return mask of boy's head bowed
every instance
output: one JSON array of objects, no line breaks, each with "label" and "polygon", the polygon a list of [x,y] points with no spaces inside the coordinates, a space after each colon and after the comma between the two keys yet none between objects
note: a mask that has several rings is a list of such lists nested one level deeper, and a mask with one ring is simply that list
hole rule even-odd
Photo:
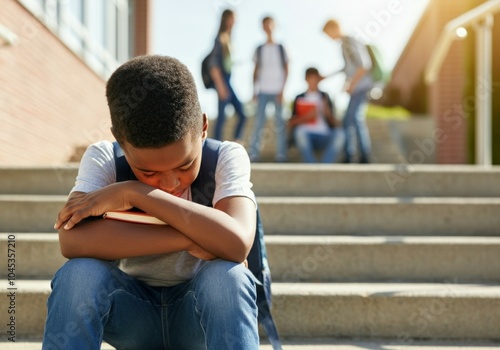
[{"label": "boy's head bowed", "polygon": [[148,55],[134,58],[123,64],[112,74],[107,83],[106,90],[106,95],[111,116],[112,130],[115,137],[120,143],[127,142],[136,148],[158,148],[172,143],[184,138],[190,130],[193,137],[201,135],[203,126],[203,117],[198,98],[196,86],[193,78],[187,67],[175,58],[157,55]]}]

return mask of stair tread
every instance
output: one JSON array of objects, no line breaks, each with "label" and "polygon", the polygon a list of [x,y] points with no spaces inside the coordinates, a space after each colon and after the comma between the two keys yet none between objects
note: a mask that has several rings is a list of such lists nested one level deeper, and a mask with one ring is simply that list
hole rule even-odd
[{"label": "stair tread", "polygon": [[442,297],[481,297],[500,298],[500,284],[479,284],[433,283],[398,283],[400,282],[373,283],[368,282],[362,283],[336,283],[310,283],[306,282],[298,283],[283,283],[277,282],[273,284],[273,293],[284,295],[300,295],[304,296],[317,295],[331,296],[340,295],[358,295],[366,297],[387,297],[394,296],[403,297],[426,296],[431,297],[435,296]]},{"label": "stair tread", "polygon": [[[410,283],[388,282],[337,282],[315,283],[306,282],[296,283],[274,282],[272,286],[273,294],[302,296],[307,295],[340,296],[358,295],[366,297],[383,297],[396,296],[400,297],[429,296],[463,297],[500,298],[500,283],[478,283],[474,284],[456,283]],[[15,280],[15,286],[17,293],[29,292],[30,293],[50,292],[50,280]],[[9,288],[5,285],[1,287],[5,291]]]},{"label": "stair tread", "polygon": [[466,245],[470,244],[479,245],[483,245],[500,244],[500,237],[470,236],[382,236],[359,236],[307,235],[269,235],[265,237],[267,244],[285,244],[289,245],[308,244],[337,244],[358,245],[367,244],[371,245],[375,244],[379,244],[383,245],[388,244],[411,244],[426,245],[430,244],[435,245]]},{"label": "stair tread", "polygon": [[366,204],[364,203],[373,204],[457,204],[500,204],[500,197],[415,197],[341,197],[327,196],[323,197],[293,196],[257,196],[257,203],[282,204]]},{"label": "stair tread", "polygon": [[[390,350],[427,350],[431,349],[438,350],[488,350],[499,347],[498,342],[475,341],[419,341],[413,340],[405,342],[397,339],[391,339],[377,340],[329,339],[282,339],[282,343],[288,350],[353,350],[379,349]],[[27,340],[19,339],[16,343],[0,341],[0,347],[4,350],[32,350],[41,348],[41,340]],[[270,350],[273,348],[264,340],[260,346],[260,350]],[[115,348],[105,343],[101,346],[101,350],[111,350]]]}]

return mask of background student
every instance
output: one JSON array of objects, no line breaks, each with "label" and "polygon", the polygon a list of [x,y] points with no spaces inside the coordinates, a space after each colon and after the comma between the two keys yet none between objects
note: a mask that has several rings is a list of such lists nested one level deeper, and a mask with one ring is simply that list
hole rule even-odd
[{"label": "background student", "polygon": [[353,163],[356,152],[356,146],[355,139],[357,138],[359,146],[359,161],[362,163],[370,163],[371,142],[369,133],[365,119],[364,107],[367,101],[368,93],[373,86],[373,81],[369,72],[372,66],[371,58],[365,44],[350,36],[344,35],[339,24],[336,20],[331,19],[326,22],[323,29],[324,33],[334,40],[340,41],[345,64],[343,71],[346,75],[346,91],[350,96],[349,102],[343,120],[343,124],[345,131],[345,163]]},{"label": "background student", "polygon": [[220,25],[210,62],[210,74],[214,82],[218,97],[218,114],[213,135],[215,139],[222,141],[226,116],[225,111],[227,104],[231,103],[234,107],[238,120],[233,135],[233,140],[239,143],[243,143],[243,131],[246,119],[241,102],[236,95],[230,81],[232,68],[231,45],[231,35],[232,29],[235,23],[235,13],[231,10],[227,9],[222,12]]},{"label": "background student", "polygon": [[262,145],[263,131],[266,121],[266,108],[269,103],[274,104],[275,116],[275,127],[274,132],[276,139],[276,151],[275,160],[278,162],[283,162],[287,160],[286,147],[286,126],[283,120],[282,111],[283,93],[288,74],[288,56],[282,44],[276,42],[273,36],[275,25],[274,19],[270,17],[265,17],[262,22],[263,29],[266,35],[267,39],[265,43],[257,47],[253,58],[255,65],[253,78],[254,84],[254,98],[257,102],[257,110],[253,132],[251,138],[249,152],[251,161],[258,161]]},{"label": "background student", "polygon": [[331,163],[336,161],[338,152],[342,146],[344,139],[344,135],[343,131],[335,117],[334,107],[327,93],[318,89],[319,82],[323,79],[316,68],[311,67],[306,70],[305,77],[308,87],[307,91],[298,95],[295,99],[294,103],[292,116],[288,123],[291,130],[295,144],[299,150],[304,162],[309,163],[317,162],[315,153],[319,151],[324,152],[320,160],[323,163]]}]

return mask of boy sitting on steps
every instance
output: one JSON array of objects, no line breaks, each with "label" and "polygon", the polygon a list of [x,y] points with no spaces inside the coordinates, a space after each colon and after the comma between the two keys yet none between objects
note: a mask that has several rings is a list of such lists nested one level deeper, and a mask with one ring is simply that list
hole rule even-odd
[{"label": "boy sitting on steps", "polygon": [[[58,271],[53,279],[42,349],[60,348],[73,349],[99,349],[103,340],[119,349],[258,349],[258,342],[256,294],[254,278],[243,263],[254,241],[256,218],[256,204],[250,181],[250,163],[244,147],[227,141],[221,144],[216,170],[213,208],[192,202],[191,185],[198,176],[208,125],[207,117],[201,111],[193,78],[185,66],[173,58],[158,56],[140,56],[120,66],[109,79],[106,90],[113,132],[137,181],[117,182],[113,146],[111,142],[103,141],[90,146],[83,157],[76,182],[67,202],[59,213],[55,226],[58,230],[61,252],[70,260]],[[140,209],[164,221],[169,225],[142,225],[98,218],[109,210],[127,210],[133,207]]]}]

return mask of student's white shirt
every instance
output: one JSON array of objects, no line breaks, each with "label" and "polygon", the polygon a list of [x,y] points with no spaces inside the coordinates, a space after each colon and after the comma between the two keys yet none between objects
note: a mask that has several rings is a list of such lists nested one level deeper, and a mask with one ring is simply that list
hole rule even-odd
[{"label": "student's white shirt", "polygon": [[[283,89],[285,82],[285,72],[279,46],[278,44],[265,43],[262,47],[260,55],[258,74],[256,85],[258,93],[275,95],[280,93]],[[257,63],[258,59],[258,50],[256,50],[254,54],[254,63]],[[285,62],[288,62],[288,58],[285,48],[284,53]]]},{"label": "student's white shirt", "polygon": [[[125,259],[121,260],[119,266],[123,271],[153,286],[169,286],[184,282],[192,278],[206,262],[194,257],[185,251],[181,252]],[[250,162],[246,150],[239,144],[228,141],[221,143],[215,177],[216,184],[213,201],[213,206],[221,199],[232,196],[244,196],[256,203],[255,196],[251,188],[250,175]],[[71,192],[91,192],[116,182],[116,171],[112,143],[108,141],[102,141],[89,146],[82,158],[75,184]],[[191,201],[191,192],[189,187],[181,197]]]}]

